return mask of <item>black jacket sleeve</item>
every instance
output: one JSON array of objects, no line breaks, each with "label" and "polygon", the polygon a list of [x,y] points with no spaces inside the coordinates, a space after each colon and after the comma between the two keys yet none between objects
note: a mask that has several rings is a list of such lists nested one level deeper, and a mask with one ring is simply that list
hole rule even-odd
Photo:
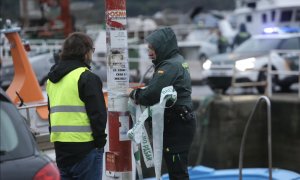
[{"label": "black jacket sleeve", "polygon": [[135,97],[136,103],[146,106],[151,106],[159,102],[160,98],[161,90],[165,87],[172,85],[177,78],[177,77],[180,73],[179,72],[179,68],[173,63],[169,63],[165,62],[159,68],[158,67],[154,73],[153,77],[149,82],[148,86],[144,89],[138,89],[138,90],[134,92],[136,93]]},{"label": "black jacket sleeve", "polygon": [[48,102],[47,100],[48,104],[47,102],[48,112],[49,112],[48,115],[48,121],[49,125],[48,129],[50,134],[51,134],[51,127],[50,114],[50,100],[48,96],[47,94],[47,96]]},{"label": "black jacket sleeve", "polygon": [[96,147],[101,148],[103,148],[106,142],[106,136],[105,131],[107,120],[107,113],[106,108],[103,91],[102,90],[102,82],[100,78],[91,72],[89,71],[85,71],[80,77],[78,84],[80,98],[85,104],[86,111],[91,123],[92,135],[94,139]]}]

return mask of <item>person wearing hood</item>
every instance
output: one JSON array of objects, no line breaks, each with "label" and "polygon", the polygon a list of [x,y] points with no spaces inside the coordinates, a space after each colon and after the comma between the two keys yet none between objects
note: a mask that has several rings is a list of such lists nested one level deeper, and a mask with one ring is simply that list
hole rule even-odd
[{"label": "person wearing hood", "polygon": [[167,27],[153,31],[146,39],[148,46],[148,55],[155,66],[155,71],[152,78],[148,83],[146,88],[142,88],[131,91],[130,96],[136,103],[146,106],[151,106],[159,102],[160,98],[161,90],[165,87],[172,85],[177,93],[177,100],[173,105],[173,102],[167,102],[164,115],[163,153],[164,159],[166,163],[169,175],[171,180],[185,180],[189,179],[187,168],[188,164],[188,154],[193,138],[195,130],[195,117],[192,111],[191,88],[191,80],[187,64],[179,53],[176,36],[172,29],[168,27]]},{"label": "person wearing hood", "polygon": [[56,162],[61,174],[61,179],[77,179],[98,180],[102,178],[103,149],[106,143],[106,136],[105,132],[107,117],[107,112],[102,87],[102,83],[101,79],[90,71],[90,66],[92,55],[94,51],[92,39],[83,33],[76,32],[69,35],[65,40],[62,49],[59,62],[52,67],[48,75],[47,87],[49,114],[49,121],[50,141],[54,143],[54,147],[56,155]]},{"label": "person wearing hood", "polygon": [[218,49],[218,53],[221,54],[226,53],[227,51],[228,46],[229,48],[229,44],[227,39],[222,33],[219,29],[217,32],[218,38],[217,45]]},{"label": "person wearing hood", "polygon": [[241,23],[243,24],[240,24],[240,26],[239,33],[235,36],[233,41],[232,48],[236,47],[238,46],[251,37],[251,34],[248,32],[246,27],[245,24]]}]

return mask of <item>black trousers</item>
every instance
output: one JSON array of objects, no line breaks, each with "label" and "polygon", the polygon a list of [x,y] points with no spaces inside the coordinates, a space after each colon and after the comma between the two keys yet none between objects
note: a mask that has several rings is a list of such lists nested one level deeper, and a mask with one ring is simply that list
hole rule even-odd
[{"label": "black trousers", "polygon": [[189,180],[189,176],[187,168],[188,166],[188,151],[186,151],[178,153],[173,153],[164,151],[164,159],[166,163],[169,175],[170,180]]}]

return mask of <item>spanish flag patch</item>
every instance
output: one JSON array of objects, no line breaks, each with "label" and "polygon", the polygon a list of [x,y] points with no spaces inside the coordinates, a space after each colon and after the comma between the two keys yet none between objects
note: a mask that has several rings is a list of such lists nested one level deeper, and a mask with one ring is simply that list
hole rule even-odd
[{"label": "spanish flag patch", "polygon": [[160,74],[164,74],[164,71],[162,70],[158,70],[157,73]]}]

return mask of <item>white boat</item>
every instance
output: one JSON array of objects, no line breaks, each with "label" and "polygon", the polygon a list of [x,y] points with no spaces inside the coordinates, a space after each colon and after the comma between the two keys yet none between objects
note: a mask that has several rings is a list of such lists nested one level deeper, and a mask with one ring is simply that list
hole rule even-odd
[{"label": "white boat", "polygon": [[241,24],[245,24],[248,30],[252,34],[258,34],[262,33],[265,28],[280,27],[300,28],[300,0],[236,0],[236,8],[233,13],[232,18],[237,28]]}]

